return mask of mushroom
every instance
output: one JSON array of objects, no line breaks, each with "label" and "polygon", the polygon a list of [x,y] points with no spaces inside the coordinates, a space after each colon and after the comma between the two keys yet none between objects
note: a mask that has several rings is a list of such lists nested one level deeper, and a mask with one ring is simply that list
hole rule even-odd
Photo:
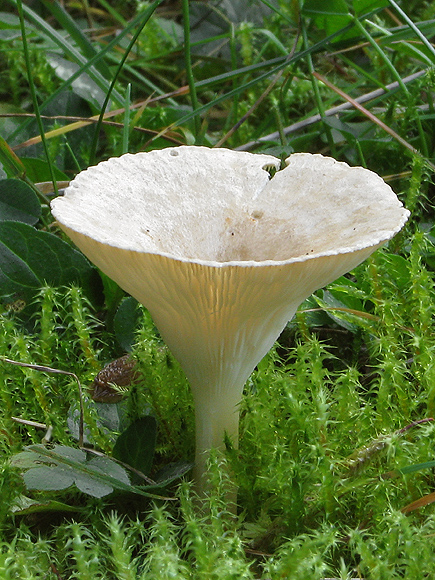
[{"label": "mushroom", "polygon": [[194,475],[199,491],[203,489],[208,449],[222,447],[225,432],[238,444],[238,408],[244,385],[255,366],[269,350],[302,301],[315,291],[358,265],[402,228],[409,215],[390,187],[376,173],[316,154],[294,153],[286,161],[286,168],[279,170],[280,160],[268,155],[192,146],[182,146],[112,158],[82,172],[71,182],[64,195],[52,201],[52,212],[60,226],[91,261],[148,309],[162,337],[183,368],[193,391],[196,426],[196,453]]}]

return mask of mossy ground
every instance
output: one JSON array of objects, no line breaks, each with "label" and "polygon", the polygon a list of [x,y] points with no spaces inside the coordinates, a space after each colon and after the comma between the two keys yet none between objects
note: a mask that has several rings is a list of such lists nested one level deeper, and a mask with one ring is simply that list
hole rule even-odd
[{"label": "mossy ground", "polygon": [[[78,509],[75,514],[41,513],[23,516],[11,516],[12,506],[24,489],[18,474],[6,459],[27,444],[40,442],[45,432],[15,422],[13,416],[53,425],[53,441],[76,446],[65,424],[69,408],[79,400],[74,379],[2,363],[0,395],[3,407],[1,429],[4,460],[1,477],[3,538],[2,565],[7,578],[77,577],[82,578],[155,578],[158,569],[160,578],[308,578],[364,576],[375,579],[413,577],[413,570],[431,570],[435,523],[431,505],[407,511],[409,504],[433,492],[432,466],[405,474],[396,470],[433,460],[433,366],[434,338],[431,312],[434,301],[433,278],[420,257],[432,247],[426,235],[418,232],[410,238],[408,260],[401,262],[401,285],[398,289],[389,251],[381,250],[352,274],[366,293],[371,319],[353,314],[351,331],[338,324],[312,326],[305,304],[277,346],[260,364],[247,384],[241,407],[241,437],[238,451],[228,442],[227,454],[213,454],[210,467],[211,486],[208,517],[201,518],[194,510],[188,481],[172,490],[175,502],[158,503],[117,496],[97,500],[69,491],[54,496]],[[25,329],[14,312],[4,312],[1,318],[1,355],[22,362],[52,366],[77,373],[83,385],[89,385],[99,369],[117,354],[112,335],[105,330],[77,287],[70,290],[43,288],[38,298],[39,308]],[[134,396],[135,409],[152,407],[159,418],[158,463],[191,458],[193,443],[193,412],[187,383],[146,316],[140,328],[135,353],[142,378],[127,398]],[[229,478],[239,485],[239,511],[235,520],[225,501],[225,491]],[[97,427],[97,418],[90,411],[85,418],[101,448],[110,453],[111,443]]]},{"label": "mossy ground", "polygon": [[[51,425],[53,443],[78,446],[71,432],[71,409],[78,409],[79,395],[75,378],[0,361],[0,491],[0,577],[5,579],[198,580],[290,580],[431,578],[434,574],[435,525],[434,498],[435,383],[434,282],[435,263],[433,195],[435,51],[430,47],[434,3],[406,2],[334,1],[327,19],[316,2],[261,2],[189,2],[192,36],[187,39],[179,4],[164,1],[142,31],[122,68],[118,66],[139,21],[121,38],[131,21],[150,7],[150,2],[64,2],[71,19],[56,10],[60,3],[31,2],[25,11],[28,52],[26,59],[18,14],[19,0],[9,0],[0,15],[0,133],[24,163],[20,166],[2,140],[0,179],[15,177],[33,184],[50,180],[47,155],[66,180],[98,159],[180,143],[243,148],[260,137],[265,140],[247,148],[284,158],[293,151],[318,152],[374,170],[387,180],[413,215],[407,225],[391,242],[354,271],[307,300],[248,381],[240,408],[240,446],[228,441],[225,453],[213,453],[210,460],[210,489],[204,516],[199,515],[188,476],[165,492],[173,499],[156,501],[116,493],[98,500],[71,488],[60,492],[26,491],[20,472],[9,461],[27,445],[41,442],[46,432],[28,422]],[[25,312],[0,287],[0,357],[75,373],[86,391],[105,364],[124,354],[113,320],[124,293],[99,275],[99,298],[83,286],[40,287]],[[152,411],[159,423],[155,470],[173,461],[192,461],[194,438],[193,406],[186,380],[143,309],[132,349],[140,376],[123,400],[130,419]],[[355,99],[396,81],[397,87],[364,104],[374,115],[351,109],[331,117],[326,111],[344,100],[319,80],[318,73]],[[85,419],[90,438],[99,449],[110,455],[114,439],[100,426],[99,415],[86,396]],[[84,70],[81,88],[70,87],[46,57],[52,52]],[[71,125],[100,113],[102,101],[117,74],[110,107],[122,111],[95,130],[95,122]],[[38,502],[57,501],[71,508],[20,512],[24,496]],[[45,148],[39,144],[36,120],[20,116],[40,110],[48,136]],[[59,234],[42,197],[42,218],[34,227]],[[239,486],[237,514],[226,502],[232,482]],[[88,68],[89,59],[105,51],[103,58]],[[409,19],[418,24],[428,43],[412,28]],[[365,29],[351,28],[355,13]],[[408,83],[408,75],[425,72]],[[387,132],[372,115],[393,131]]]}]

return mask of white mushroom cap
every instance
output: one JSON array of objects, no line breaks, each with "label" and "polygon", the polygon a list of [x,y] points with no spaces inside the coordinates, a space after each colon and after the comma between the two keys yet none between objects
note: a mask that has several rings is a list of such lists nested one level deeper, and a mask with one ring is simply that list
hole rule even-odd
[{"label": "white mushroom cap", "polygon": [[[270,348],[301,302],[313,292],[355,267],[402,228],[409,215],[390,187],[375,173],[318,155],[292,154],[286,166],[271,178],[267,168],[279,169],[280,161],[272,156],[190,146],[182,146],[110,159],[79,174],[65,191],[65,195],[52,201],[52,211],[59,224],[88,258],[129,293],[148,308],[165,341],[181,364],[192,386],[197,410],[197,430],[213,428],[201,425],[198,408],[204,405],[211,425],[213,415],[233,414],[231,432],[237,434],[237,414],[233,411],[241,396],[243,385],[255,366]],[[222,442],[222,429],[217,425],[216,432],[208,435],[210,447]]]},{"label": "white mushroom cap", "polygon": [[113,158],[81,173],[72,181],[64,196],[52,202],[53,213],[61,224],[103,243],[125,249],[156,254],[218,267],[256,262],[269,263],[300,261],[320,255],[343,253],[385,242],[403,225],[407,214],[394,193],[378,175],[359,167],[351,168],[346,164],[319,155],[293,154],[287,161],[287,167],[270,179],[268,168],[278,169],[280,161],[272,156],[191,146],[165,149]]}]

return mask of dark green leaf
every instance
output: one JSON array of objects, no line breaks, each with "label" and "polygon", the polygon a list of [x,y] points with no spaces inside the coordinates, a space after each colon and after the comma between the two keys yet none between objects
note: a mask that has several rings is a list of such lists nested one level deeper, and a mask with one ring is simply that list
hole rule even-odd
[{"label": "dark green leaf", "polygon": [[[96,473],[100,472],[103,475],[109,476],[120,482],[129,485],[130,481],[126,471],[118,464],[107,457],[94,457],[86,463],[87,467],[91,468],[94,473],[88,475],[83,473],[80,477],[76,477],[75,483],[78,489],[84,493],[97,497],[101,497],[112,492],[114,488],[110,483],[104,483],[103,481],[99,481],[97,487],[95,482],[96,478]],[[107,493],[103,492],[107,489]],[[96,495],[97,492],[101,495]]]},{"label": "dark green leaf", "polygon": [[[319,308],[316,295],[312,295],[301,304],[300,309],[303,313],[305,324],[309,327],[318,327],[327,326],[330,322],[330,318],[324,311]],[[297,318],[294,318],[288,323],[287,328],[290,330],[295,330],[298,326]]]},{"label": "dark green leaf", "polygon": [[155,477],[156,482],[158,487],[165,487],[174,481],[180,478],[187,473],[193,468],[193,463],[180,463],[171,463],[169,464],[159,471]]},{"label": "dark green leaf", "polygon": [[398,290],[406,291],[406,290],[412,282],[412,274],[411,274],[409,261],[400,255],[390,254],[385,253],[382,257],[388,263],[388,273]]},{"label": "dark green leaf", "polygon": [[9,221],[0,222],[0,279],[1,297],[7,301],[18,298],[28,302],[33,298],[37,289],[46,284],[57,286],[88,281],[93,271],[92,267],[82,254],[54,235],[49,233],[37,230],[27,224]]},{"label": "dark green leaf", "polygon": [[13,151],[5,140],[0,136],[0,161],[2,165],[4,170],[9,177],[23,177],[26,172],[25,167],[22,162]]},{"label": "dark green leaf", "polygon": [[[30,490],[35,489],[45,491],[56,491],[66,489],[72,486],[75,480],[73,472],[69,469],[65,469],[60,466],[54,465],[49,466],[42,466],[30,469],[26,472],[23,477],[26,487]],[[101,494],[97,493],[94,497],[101,497],[110,493],[111,489],[109,487],[109,491],[105,491]]]},{"label": "dark green leaf", "polygon": [[357,15],[361,15],[366,14],[372,11],[388,6],[389,4],[388,0],[353,0],[353,6],[354,10]]},{"label": "dark green leaf", "polygon": [[335,143],[345,142],[347,141],[351,143],[355,140],[360,141],[378,139],[374,130],[373,125],[370,121],[352,122],[344,122],[335,117],[325,118],[324,122],[333,129],[332,134]]},{"label": "dark green leaf", "polygon": [[[109,403],[101,403],[88,400],[87,405],[96,415],[96,420],[98,428],[105,433],[105,436],[112,441],[115,441],[119,432],[123,431],[131,422],[128,416],[128,410],[125,401],[113,404]],[[79,422],[80,412],[77,407],[71,406],[68,411],[67,422],[68,428],[72,436],[77,440],[79,439]],[[91,432],[85,423],[84,443],[88,445],[96,445],[97,441],[93,437]]]},{"label": "dark green leaf", "polygon": [[[363,301],[361,300],[362,296],[366,297],[356,285],[356,284],[342,277],[333,284],[328,287],[328,294],[341,303],[341,306],[359,311],[363,311],[365,310]],[[324,294],[323,298],[327,301]]]},{"label": "dark green leaf", "polygon": [[[34,446],[31,451],[40,451],[33,454],[34,458],[32,462],[35,466],[27,470],[23,476],[25,484],[28,489],[35,489],[43,491],[54,491],[66,489],[75,484],[79,490],[94,497],[102,497],[109,494],[114,490],[113,486],[97,477],[100,474],[109,474],[128,486],[129,482],[127,474],[124,469],[107,458],[95,457],[88,461],[86,453],[80,450],[63,446],[56,446],[48,458],[40,452],[45,449],[41,446]],[[25,464],[29,466],[29,455],[26,451]],[[18,454],[17,460],[20,467],[20,458]]]},{"label": "dark green leaf", "polygon": [[117,340],[120,345],[126,352],[130,352],[135,341],[135,335],[141,315],[141,311],[137,301],[131,297],[126,297],[121,303],[115,315],[113,323],[115,335]]},{"label": "dark green leaf", "polygon": [[327,290],[320,291],[311,297],[321,308],[325,308],[325,314],[336,323],[348,330],[354,333],[360,328],[366,328],[370,323],[370,315],[366,311],[366,305],[368,301],[366,294],[352,281],[343,276],[334,283],[329,286]]},{"label": "dark green leaf", "polygon": [[430,461],[417,464],[407,466],[394,470],[393,473],[395,472],[403,474],[408,474],[417,472],[426,469],[433,469],[435,466],[435,461]]},{"label": "dark green leaf", "polygon": [[9,220],[17,221],[33,225],[38,222],[41,212],[41,205],[35,193],[29,185],[22,181],[15,179],[5,179],[0,181],[0,221]]},{"label": "dark green leaf", "polygon": [[71,506],[62,502],[52,500],[42,501],[35,500],[21,494],[14,502],[11,508],[11,512],[15,515],[27,515],[35,513],[52,512],[75,512],[82,511],[83,508],[76,506]]},{"label": "dark green leaf", "polygon": [[306,0],[302,12],[308,16],[312,17],[317,27],[324,30],[328,35],[333,34],[341,29],[346,27],[352,20],[345,0],[328,0],[327,2],[324,0]]},{"label": "dark green leaf", "polygon": [[100,271],[100,275],[102,282],[104,295],[105,305],[108,312],[113,314],[120,303],[123,297],[125,297],[125,292],[120,288],[116,282],[115,282],[105,274]]},{"label": "dark green leaf", "polygon": [[[72,89],[77,95],[84,99],[97,108],[99,108],[104,104],[105,93],[89,75],[84,73],[72,83]],[[61,80],[66,81],[76,73],[80,69],[79,65],[70,61],[55,53],[49,53],[47,56],[47,61],[52,67],[56,74]]]},{"label": "dark green leaf", "polygon": [[348,319],[350,317],[338,309],[345,308],[349,308],[344,301],[339,299],[332,293],[328,291],[323,291],[323,301],[319,297],[317,300],[320,306],[325,306],[331,308],[337,308],[337,310],[327,311],[327,313],[333,321],[337,323],[344,328],[354,333],[356,332],[358,328],[355,324],[351,323]]},{"label": "dark green leaf", "polygon": [[327,16],[332,18],[340,15],[347,15],[349,12],[347,4],[345,0],[328,0],[326,3],[325,0],[305,0],[303,7],[303,13],[309,13],[314,15],[318,15]]},{"label": "dark green leaf", "polygon": [[[51,175],[49,166],[47,162],[41,159],[27,157],[23,157],[21,161],[25,168],[27,178],[36,183],[42,182],[51,181]],[[55,167],[54,168],[54,174],[57,181],[69,181],[69,177],[64,173]]]},{"label": "dark green leaf", "polygon": [[[60,25],[63,30],[68,33],[69,37],[74,40],[77,45],[81,50],[83,55],[90,59],[96,56],[98,52],[91,42],[90,42],[80,26],[78,21],[71,16],[64,8],[61,3],[50,1],[52,0],[41,0],[43,4],[51,13]],[[105,78],[110,78],[110,70],[106,65],[104,61],[100,60],[96,65],[96,67]]]},{"label": "dark green leaf", "polygon": [[131,424],[118,438],[113,449],[113,456],[119,460],[142,472],[145,476],[150,473],[154,456],[157,430],[157,424],[155,418],[150,415],[138,419]]},{"label": "dark green leaf", "polygon": [[[81,450],[65,446],[56,446],[51,450],[42,445],[32,445],[12,459],[12,465],[27,470],[24,474],[24,482],[29,489],[37,489],[43,491],[50,491],[66,489],[74,484],[83,492],[94,497],[103,497],[115,490],[138,494],[147,497],[158,497],[145,491],[144,487],[140,488],[130,485],[126,470],[108,457],[93,457],[89,460],[87,453]],[[29,453],[34,455],[33,461]]]}]

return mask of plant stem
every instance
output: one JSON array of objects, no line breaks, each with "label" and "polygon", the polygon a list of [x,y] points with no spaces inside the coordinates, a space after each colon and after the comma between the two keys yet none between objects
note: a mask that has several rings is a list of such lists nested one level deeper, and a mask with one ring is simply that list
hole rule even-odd
[{"label": "plant stem", "polygon": [[127,86],[125,102],[124,123],[123,129],[122,150],[122,154],[128,153],[129,145],[130,121],[130,116],[131,94],[131,82]]},{"label": "plant stem", "polygon": [[[198,102],[194,77],[192,68],[191,55],[190,26],[189,0],[182,0],[182,8],[184,31],[184,49],[186,73],[188,82],[190,95],[193,111],[197,111],[198,107]],[[195,137],[198,138],[200,131],[200,119],[198,115],[194,115],[195,131]]]},{"label": "plant stem", "polygon": [[141,32],[151,17],[154,11],[161,2],[161,0],[155,0],[143,14],[143,19],[124,53],[124,54],[118,66],[105,98],[95,129],[94,136],[90,150],[89,161],[89,165],[93,165],[95,163],[99,134],[106,109],[109,103],[115,84],[127,58]]},{"label": "plant stem", "polygon": [[17,6],[20,23],[24,56],[25,60],[30,92],[31,94],[33,105],[42,143],[55,193],[57,196],[58,190],[53,165],[51,161],[45,136],[45,132],[41,117],[36,92],[36,90],[31,71],[31,66],[24,19],[22,0],[17,0]]}]

